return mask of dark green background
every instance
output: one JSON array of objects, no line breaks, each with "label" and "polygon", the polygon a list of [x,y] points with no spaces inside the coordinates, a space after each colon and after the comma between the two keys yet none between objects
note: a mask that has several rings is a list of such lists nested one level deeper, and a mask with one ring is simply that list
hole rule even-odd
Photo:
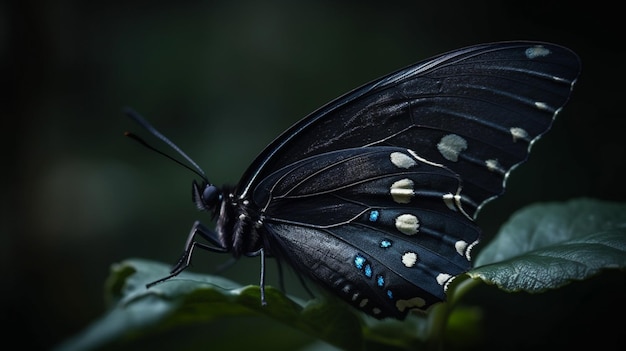
[{"label": "dark green background", "polygon": [[[197,161],[215,184],[235,183],[256,154],[286,127],[336,96],[388,72],[448,50],[489,41],[520,39],[549,41],[568,46],[582,56],[583,72],[570,103],[558,118],[551,133],[535,145],[530,161],[510,176],[507,194],[484,209],[479,219],[488,240],[513,210],[532,202],[586,196],[623,201],[626,193],[622,171],[626,156],[624,105],[625,90],[623,23],[618,10],[589,3],[535,1],[513,2],[481,1],[266,1],[95,2],[91,1],[10,1],[0,4],[1,23],[3,145],[4,155],[1,253],[3,334],[9,339],[20,337],[20,348],[47,349],[81,330],[104,313],[103,284],[111,264],[132,256],[174,263],[194,219],[210,220],[204,213],[197,213],[189,198],[192,173],[122,137],[124,130],[143,132],[120,113],[123,106],[132,105]],[[615,344],[624,331],[624,274],[605,274],[596,279],[541,296],[505,295],[487,287],[470,294],[468,302],[485,305],[489,346],[502,344],[513,334],[518,339],[509,349],[548,342],[576,345],[582,340]],[[220,346],[229,337],[235,344],[245,342],[239,335],[263,326],[230,321],[239,331],[211,329],[202,332]],[[246,259],[226,274],[241,283],[258,283],[258,259]],[[209,273],[211,267],[227,258],[201,254],[196,259],[193,271]],[[247,339],[258,349],[269,341]],[[618,316],[617,322],[609,322],[604,315]],[[270,283],[275,284],[277,275],[270,271]]]}]

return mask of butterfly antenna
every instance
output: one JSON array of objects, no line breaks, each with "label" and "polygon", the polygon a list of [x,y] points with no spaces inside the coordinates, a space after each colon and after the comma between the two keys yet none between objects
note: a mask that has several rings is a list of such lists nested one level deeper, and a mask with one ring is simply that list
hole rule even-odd
[{"label": "butterfly antenna", "polygon": [[154,127],[145,120],[142,116],[132,109],[128,107],[124,108],[124,113],[140,125],[150,133],[165,143],[180,155],[193,166],[193,168],[177,159],[155,148],[138,136],[130,132],[125,132],[124,135],[133,139],[149,149],[177,163],[198,175],[204,180],[209,183],[204,171],[186,154],[175,144],[162,134]]}]

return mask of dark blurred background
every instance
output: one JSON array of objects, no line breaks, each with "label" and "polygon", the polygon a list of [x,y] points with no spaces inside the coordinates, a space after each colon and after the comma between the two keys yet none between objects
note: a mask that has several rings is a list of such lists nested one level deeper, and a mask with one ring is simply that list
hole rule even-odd
[{"label": "dark blurred background", "polygon": [[[0,244],[2,274],[1,295],[4,339],[19,338],[20,348],[47,349],[84,329],[104,313],[103,285],[112,264],[133,256],[174,263],[195,218],[209,223],[208,215],[197,212],[189,197],[193,174],[122,136],[125,129],[145,134],[122,114],[122,106],[133,106],[198,162],[215,184],[234,183],[261,149],[288,126],[331,99],[374,78],[439,53],[464,46],[491,41],[521,39],[548,41],[568,46],[581,56],[584,69],[571,101],[558,118],[551,133],[535,145],[530,161],[510,176],[507,194],[484,208],[479,219],[487,241],[514,210],[532,202],[562,200],[584,196],[623,202],[626,194],[622,173],[626,154],[626,121],[623,110],[626,53],[619,10],[588,3],[535,1],[512,2],[488,1],[190,1],[168,2],[142,1],[7,1],[0,3],[2,83],[3,147],[7,156],[1,182],[4,187]],[[501,294],[491,287],[482,287],[468,296],[468,302],[485,306],[488,336],[485,348],[510,342],[506,349],[523,348],[543,341],[575,346],[581,339],[613,345],[623,338],[625,274],[613,272],[539,296]],[[224,275],[243,283],[257,284],[259,271],[258,259],[245,259]],[[214,345],[237,345],[238,338],[216,328],[204,332]],[[206,273],[226,256],[199,254],[192,270]],[[257,327],[234,323],[242,334]],[[262,349],[263,342],[254,340],[257,349]]]}]

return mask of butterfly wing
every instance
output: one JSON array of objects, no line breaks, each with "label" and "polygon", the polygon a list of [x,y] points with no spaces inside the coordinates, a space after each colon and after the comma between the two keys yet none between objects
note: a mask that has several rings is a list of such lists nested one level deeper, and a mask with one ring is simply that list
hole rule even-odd
[{"label": "butterfly wing", "polygon": [[503,192],[505,181],[509,171],[527,158],[531,144],[549,129],[556,114],[567,101],[580,70],[579,57],[568,49],[550,43],[520,42],[504,42],[474,46],[450,52],[413,65],[367,84],[333,101],[314,112],[290,128],[266,148],[257,158],[242,177],[237,192],[241,198],[247,197],[254,186],[275,171],[306,157],[348,148],[384,145],[404,147],[415,151],[421,158],[446,166],[461,176],[464,182],[464,194],[476,204],[474,211],[467,213],[474,218],[481,204]]},{"label": "butterfly wing", "polygon": [[264,227],[271,252],[287,261],[299,271],[357,308],[378,318],[392,317],[402,319],[411,309],[424,309],[444,299],[444,288],[451,278],[470,269],[469,250],[478,240],[480,231],[466,215],[441,201],[442,195],[460,192],[461,179],[449,169],[420,160],[411,150],[395,147],[376,147],[347,149],[313,156],[283,168],[265,179],[255,191],[255,203],[264,203]]},{"label": "butterfly wing", "polygon": [[403,318],[410,309],[423,310],[445,298],[445,288],[450,278],[470,269],[469,252],[481,233],[472,221],[482,205],[503,192],[507,175],[517,165],[527,159],[531,144],[549,129],[555,116],[567,101],[580,70],[579,58],[568,49],[547,43],[505,42],[470,47],[450,52],[408,67],[365,85],[327,104],[290,128],[264,150],[242,177],[234,196],[250,202],[259,214],[261,226],[271,253],[290,262],[297,270],[365,312],[379,318],[390,317]]}]

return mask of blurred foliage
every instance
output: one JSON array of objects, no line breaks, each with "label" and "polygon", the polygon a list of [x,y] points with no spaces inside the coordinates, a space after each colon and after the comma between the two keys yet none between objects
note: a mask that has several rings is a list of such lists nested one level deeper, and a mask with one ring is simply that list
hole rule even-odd
[{"label": "blurred foliage", "polygon": [[[623,102],[626,50],[622,44],[620,11],[607,5],[528,1],[503,3],[495,1],[453,2],[396,1],[268,1],[107,2],[10,0],[0,3],[0,63],[6,92],[3,96],[3,144],[8,161],[1,178],[5,194],[1,209],[0,252],[2,271],[3,331],[9,339],[18,336],[22,348],[47,349],[84,329],[104,312],[103,284],[112,264],[131,256],[173,263],[182,249],[188,230],[195,219],[210,220],[195,211],[188,193],[193,174],[122,137],[123,131],[136,127],[121,114],[122,106],[133,106],[195,159],[216,184],[235,183],[256,154],[286,127],[329,100],[380,75],[446,50],[488,41],[523,39],[551,41],[571,48],[581,56],[584,69],[571,100],[554,124],[554,129],[535,145],[530,161],[511,175],[506,195],[484,208],[479,217],[486,243],[514,210],[532,202],[587,196],[609,200],[624,200],[626,191],[622,184],[626,150]],[[533,298],[517,293],[509,309],[502,311],[496,288],[475,289],[466,297],[485,307],[485,328],[492,333],[491,347],[503,344],[499,328],[517,328],[539,340],[559,340],[565,345],[578,345],[581,338],[612,345],[622,333],[624,322],[609,322],[605,315],[620,315],[613,302],[624,297],[626,279],[623,274],[611,273]],[[258,282],[258,260],[245,258],[223,274],[244,285]],[[226,320],[205,333],[218,344],[233,335],[232,327],[254,330],[254,322],[247,326]],[[208,273],[228,258],[204,254],[195,261],[193,270]],[[287,283],[288,292],[302,293],[296,278]],[[276,271],[269,269],[269,283],[276,285]],[[154,348],[176,347],[158,339]],[[539,310],[551,317],[538,320],[533,311]],[[264,345],[263,336],[254,334],[256,345]]]}]

